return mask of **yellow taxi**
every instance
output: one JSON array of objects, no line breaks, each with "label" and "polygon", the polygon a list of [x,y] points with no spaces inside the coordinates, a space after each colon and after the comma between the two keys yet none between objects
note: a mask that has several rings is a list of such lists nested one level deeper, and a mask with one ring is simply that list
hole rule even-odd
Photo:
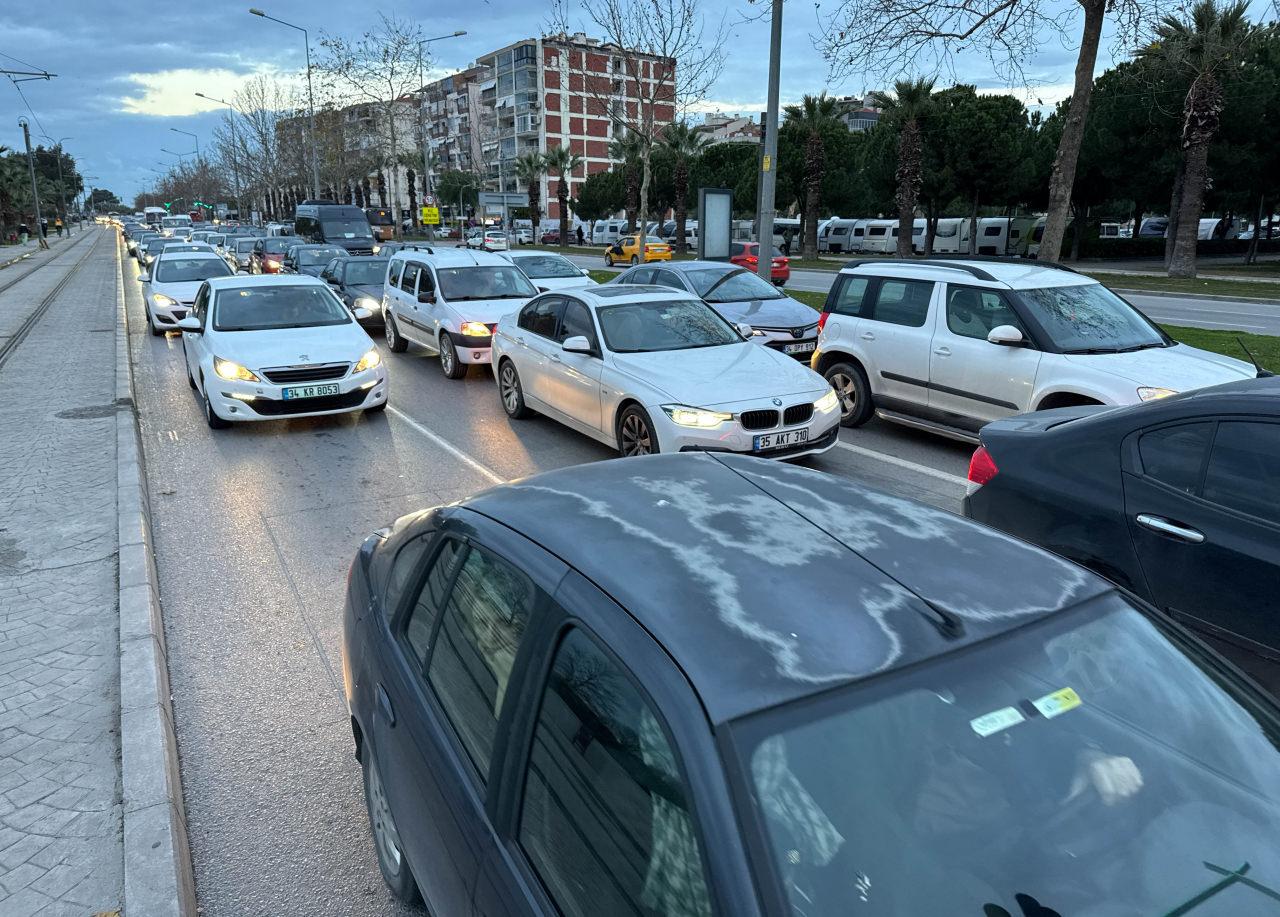
[{"label": "yellow taxi", "polygon": [[[616,263],[624,263],[637,264],[641,261],[638,241],[635,235],[622,237],[615,243],[607,248],[604,257],[606,265],[611,267]],[[651,236],[646,239],[644,258],[644,262],[667,261],[672,257],[671,246]]]}]

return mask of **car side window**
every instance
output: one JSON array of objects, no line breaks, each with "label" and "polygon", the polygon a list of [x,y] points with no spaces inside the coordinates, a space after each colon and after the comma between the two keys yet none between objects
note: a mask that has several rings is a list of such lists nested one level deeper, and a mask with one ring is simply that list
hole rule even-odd
[{"label": "car side window", "polygon": [[410,262],[406,262],[403,271],[400,281],[400,289],[412,296],[415,292],[415,286],[420,269],[418,265]]},{"label": "car side window", "polygon": [[425,265],[420,265],[419,270],[418,292],[435,292],[435,284],[434,275],[431,268]]},{"label": "car side window", "polygon": [[397,261],[393,261],[389,263],[386,281],[387,286],[398,287],[400,283],[401,275],[403,266],[403,262]]},{"label": "car side window", "polygon": [[1205,474],[1202,497],[1216,504],[1272,522],[1280,523],[1280,468],[1276,465],[1275,456],[1280,455],[1280,424],[1242,421],[1225,421],[1218,424]]},{"label": "car side window", "polygon": [[445,605],[428,666],[427,678],[482,780],[486,779],[508,682],[535,597],[533,584],[517,569],[482,550],[471,548],[464,557]]},{"label": "car side window", "polygon": [[731,243],[731,249],[730,256],[735,257],[742,256],[745,252],[745,246],[741,243],[734,242],[736,243]]},{"label": "car side window", "polygon": [[859,317],[864,314],[864,308],[867,304],[867,293],[870,283],[870,278],[841,274],[831,292],[828,301],[829,311],[840,315]]},{"label": "car side window", "polygon": [[646,285],[654,283],[654,279],[655,269],[648,267],[640,267],[634,269],[628,273],[626,283]]},{"label": "car side window", "polygon": [[709,917],[711,909],[699,840],[677,754],[656,710],[640,691],[635,680],[578,629],[563,639],[542,697],[529,758],[520,815],[519,843],[552,899],[566,917],[606,914],[661,915],[665,917]]},{"label": "car side window", "polygon": [[557,340],[562,343],[570,337],[579,336],[586,337],[593,347],[597,346],[595,331],[591,316],[586,306],[578,300],[570,299],[565,307],[559,330]]},{"label": "car side window", "polygon": [[1201,422],[1161,428],[1143,434],[1139,441],[1139,453],[1144,475],[1189,494],[1197,494],[1213,428],[1213,423]]},{"label": "car side window", "polygon": [[209,288],[207,284],[202,284],[193,303],[192,315],[200,321],[202,328],[205,323],[205,316],[207,308],[209,296]]},{"label": "car side window", "polygon": [[1002,325],[1010,325],[1026,333],[1016,314],[1002,294],[997,291],[971,287],[948,285],[946,311],[947,327],[953,333],[960,336],[985,340],[991,330]]},{"label": "car side window", "polygon": [[[447,538],[435,554],[426,578],[412,607],[406,616],[404,628],[405,641],[420,667],[426,664],[437,618],[460,557],[465,549],[455,538]],[[416,555],[411,561],[420,560],[430,539],[425,537]],[[394,580],[400,560],[399,554],[390,576]],[[407,576],[412,577],[411,571]]]},{"label": "car side window", "polygon": [[559,318],[564,305],[564,299],[556,297],[545,297],[529,304],[523,309],[518,320],[518,326],[534,334],[550,339],[554,339]]},{"label": "car side window", "polygon": [[678,290],[685,290],[685,287],[676,273],[672,271],[664,269],[655,270],[653,283],[664,286],[672,287]]},{"label": "car side window", "polygon": [[926,320],[934,283],[930,281],[883,279],[880,283],[873,308],[869,318],[878,321],[912,327],[922,327]]},{"label": "car side window", "polygon": [[398,606],[402,593],[413,580],[420,567],[421,560],[431,541],[431,534],[422,534],[408,541],[397,552],[389,570],[383,595],[382,610],[384,617],[389,619]]}]

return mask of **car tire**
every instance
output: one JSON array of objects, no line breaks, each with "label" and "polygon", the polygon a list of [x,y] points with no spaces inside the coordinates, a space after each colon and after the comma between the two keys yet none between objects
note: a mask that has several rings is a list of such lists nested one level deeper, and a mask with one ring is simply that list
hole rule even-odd
[{"label": "car tire", "polygon": [[604,257],[605,265],[608,267],[612,267],[614,264],[611,254],[610,255],[607,251]]},{"label": "car tire", "polygon": [[393,315],[387,314],[384,319],[384,336],[389,350],[395,353],[404,353],[407,349],[407,342],[399,333]]},{"label": "car tire", "polygon": [[639,255],[633,255],[630,259],[630,264],[634,266],[639,264]]},{"label": "car tire", "polygon": [[202,396],[203,398],[206,421],[209,428],[214,430],[225,429],[230,426],[230,422],[223,419],[217,415],[212,408],[210,400],[206,389]]},{"label": "car tire", "polygon": [[623,457],[660,453],[659,443],[651,420],[645,409],[633,404],[629,406],[620,414],[617,424],[617,437],[619,453]]},{"label": "car tire", "polygon": [[500,396],[505,412],[511,419],[525,419],[532,413],[525,403],[522,387],[518,373],[512,361],[508,359],[501,362],[498,372],[498,381]]},{"label": "car tire", "polygon": [[184,364],[189,385],[191,389],[196,390],[197,386],[190,370],[189,364],[185,347],[185,340],[183,346],[183,356]]},{"label": "car tire", "polygon": [[398,831],[392,817],[373,749],[367,742],[362,750],[362,766],[365,801],[379,869],[386,884],[395,898],[404,903],[411,905],[417,904],[420,899],[418,887],[403,853]]},{"label": "car tire", "polygon": [[861,368],[850,363],[842,362],[833,365],[826,370],[825,377],[837,394],[841,402],[841,425],[852,428],[865,424],[874,413],[874,405],[865,374]]},{"label": "car tire", "polygon": [[152,336],[162,336],[164,332],[159,329],[151,312],[149,306],[144,305],[145,316]]},{"label": "car tire", "polygon": [[442,331],[438,341],[441,369],[446,378],[457,380],[463,379],[467,371],[467,365],[462,363],[458,357],[456,348],[448,331]]}]

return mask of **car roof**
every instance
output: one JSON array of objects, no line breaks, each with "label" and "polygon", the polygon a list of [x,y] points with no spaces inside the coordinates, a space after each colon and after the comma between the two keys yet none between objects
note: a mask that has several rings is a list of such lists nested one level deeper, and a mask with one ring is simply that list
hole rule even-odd
[{"label": "car roof", "polygon": [[741,266],[730,262],[703,260],[690,260],[688,261],[674,261],[662,263],[660,267],[682,273],[692,270],[720,269],[726,272],[744,270]]},{"label": "car roof", "polygon": [[156,261],[183,258],[181,259],[203,258],[220,261],[224,260],[217,252],[207,248],[199,248],[199,249],[184,251],[163,251],[157,256]]},{"label": "car roof", "polygon": [[236,288],[282,286],[316,286],[327,288],[327,284],[316,277],[306,274],[267,274],[253,275],[238,274],[217,278],[210,278],[207,282],[214,291],[226,288]]},{"label": "car roof", "polygon": [[989,638],[1113,590],[1111,584],[1062,558],[949,512],[794,465],[749,457],[693,453],[599,462],[553,471],[475,495],[460,504],[515,530],[574,567],[628,611],[684,670],[713,722],[719,723],[831,688],[917,663]]},{"label": "car roof", "polygon": [[1098,281],[1064,266],[1021,259],[940,258],[935,257],[920,259],[855,259],[845,265],[840,272],[883,277],[910,278],[958,283],[996,286],[1011,289],[1028,289],[1055,286],[1072,286],[1094,284]]},{"label": "car roof", "polygon": [[391,260],[412,260],[428,262],[437,267],[502,266],[510,266],[511,262],[497,254],[456,247],[441,247],[420,246],[400,249],[391,255]]},{"label": "car roof", "polygon": [[539,250],[511,250],[500,254],[509,260],[515,259],[552,256],[568,260],[565,256],[559,253]]},{"label": "car roof", "polygon": [[673,297],[693,301],[699,301],[693,294],[671,288],[644,284],[631,284],[610,282],[592,287],[576,287],[571,290],[557,291],[559,295],[571,294],[587,301],[597,306],[611,305],[613,301],[623,299],[636,302],[655,301],[671,301]]}]

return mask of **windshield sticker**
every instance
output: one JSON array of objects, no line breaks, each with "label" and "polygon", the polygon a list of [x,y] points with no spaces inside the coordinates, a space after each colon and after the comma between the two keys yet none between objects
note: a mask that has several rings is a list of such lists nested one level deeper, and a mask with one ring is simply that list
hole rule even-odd
[{"label": "windshield sticker", "polygon": [[1025,717],[1016,707],[1008,706],[991,712],[970,720],[970,727],[981,737],[985,737],[1019,724],[1025,721]]},{"label": "windshield sticker", "polygon": [[1051,719],[1081,705],[1082,701],[1078,694],[1069,686],[1032,701],[1033,706],[1047,719]]}]

